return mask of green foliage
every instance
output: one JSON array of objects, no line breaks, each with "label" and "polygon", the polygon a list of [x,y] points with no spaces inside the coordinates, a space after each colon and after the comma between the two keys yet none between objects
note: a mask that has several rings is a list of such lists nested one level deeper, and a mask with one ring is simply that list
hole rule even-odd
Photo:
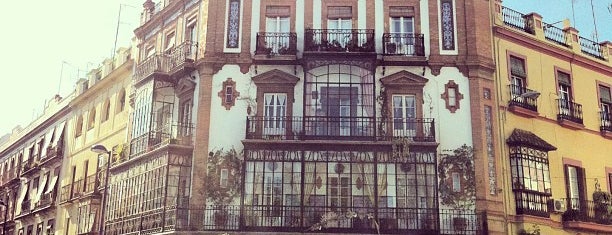
[{"label": "green foliage", "polygon": [[597,223],[604,224],[612,224],[612,213],[611,194],[607,192],[601,191],[600,190],[593,192],[594,209],[595,219]]},{"label": "green foliage", "polygon": [[531,231],[525,230],[526,229],[521,229],[518,234],[519,235],[540,235],[541,233],[540,229],[538,225],[534,224],[532,227]]},{"label": "green foliage", "polygon": [[[475,201],[475,175],[473,159],[474,153],[473,148],[464,144],[464,145],[454,150],[453,153],[442,157],[438,166],[438,171],[440,179],[439,186],[439,191],[441,203],[457,209],[466,209],[474,205]],[[459,173],[461,179],[461,190],[458,192],[453,191],[452,186],[452,175],[453,171]]]},{"label": "green foliage", "polygon": [[[208,200],[212,201],[215,205],[226,205],[232,202],[235,198],[239,196],[241,192],[241,184],[242,160],[241,158],[242,154],[233,149],[225,151],[222,149],[210,154],[209,153],[207,168],[208,172],[207,173],[206,184],[204,188],[204,192]],[[228,169],[228,181],[226,186],[221,186],[221,169]]]}]

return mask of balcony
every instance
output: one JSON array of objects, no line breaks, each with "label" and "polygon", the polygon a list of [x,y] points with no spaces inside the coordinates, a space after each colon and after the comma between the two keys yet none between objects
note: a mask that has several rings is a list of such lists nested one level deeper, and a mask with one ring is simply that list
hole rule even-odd
[{"label": "balcony", "polygon": [[83,188],[83,196],[88,196],[92,195],[95,191],[97,182],[97,174],[93,174],[91,175],[86,177],[85,180],[85,184]]},{"label": "balcony", "polygon": [[562,218],[564,227],[568,228],[593,231],[607,233],[612,233],[612,214],[611,210],[612,206],[609,202],[604,202],[596,203],[593,201],[582,200],[577,198],[572,198],[570,199],[561,199],[566,202],[567,211],[563,212]]},{"label": "balcony", "polygon": [[34,172],[39,167],[40,163],[38,160],[33,160],[37,158],[37,156],[33,156],[32,158],[23,163],[21,173],[22,176],[27,175],[30,173]]},{"label": "balcony", "polygon": [[70,197],[71,200],[79,198],[83,193],[84,180],[82,179],[81,179],[74,181],[72,184],[71,196]]},{"label": "balcony", "polygon": [[2,175],[2,185],[8,184],[9,182],[19,180],[18,173],[20,171],[16,170],[21,168],[20,164],[19,166],[18,164],[17,167],[9,169],[7,173]]},{"label": "balcony", "polygon": [[366,141],[389,141],[397,137],[408,137],[411,141],[420,142],[435,142],[435,126],[434,119],[428,118],[417,119],[413,118],[407,119],[387,119],[367,117],[287,117],[251,117],[247,118],[246,127],[246,139],[273,140],[343,140]]},{"label": "balcony", "polygon": [[[341,212],[330,208],[310,206],[243,206],[222,206],[208,205],[200,208],[194,208],[190,210],[191,217],[190,226],[197,231],[251,231],[302,232],[312,230],[324,233],[354,233],[377,234],[376,227],[379,227],[381,234],[485,234],[485,230],[481,223],[483,217],[472,211],[413,208],[377,208],[369,207],[357,208],[355,212],[345,210]],[[323,216],[331,218],[325,227],[319,227]]]},{"label": "balcony", "polygon": [[506,7],[502,7],[502,12],[503,20],[504,24],[511,27],[522,31],[527,33],[534,34],[533,28],[530,24],[525,15],[519,12],[512,9]]},{"label": "balcony", "polygon": [[21,205],[21,211],[19,215],[17,216],[22,216],[31,213],[32,208],[31,205],[31,200],[27,199],[28,200],[24,200]]},{"label": "balcony", "polygon": [[600,130],[602,135],[609,138],[612,138],[612,112],[602,112],[604,111],[600,112],[599,111],[601,123],[600,126]]},{"label": "balcony", "polygon": [[579,41],[582,53],[601,60],[604,60],[604,56],[602,46],[600,45],[596,42],[583,37],[579,37]]},{"label": "balcony", "polygon": [[55,194],[52,190],[51,192],[42,194],[40,199],[36,206],[35,210],[40,210],[48,208],[52,206],[53,206],[55,199]]},{"label": "balcony", "polygon": [[150,131],[142,135],[136,137],[131,140],[129,154],[128,161],[133,158],[142,154],[148,152],[170,145],[175,145],[188,146],[192,147],[193,143],[192,139],[193,137],[193,124],[189,123],[188,124],[180,123],[166,124],[155,130]]},{"label": "balcony", "polygon": [[423,34],[415,34],[387,33],[383,33],[383,55],[400,56],[425,56],[424,43],[424,38]]},{"label": "balcony", "polygon": [[544,36],[545,34],[545,39],[552,42],[562,46],[566,47],[570,46],[567,43],[567,37],[565,32],[560,28],[553,26],[549,24],[544,24],[543,28]]},{"label": "balcony", "polygon": [[375,53],[374,33],[374,29],[348,29],[344,30],[340,29],[305,29],[304,48],[304,53],[310,52],[325,53]]},{"label": "balcony", "polygon": [[508,109],[513,112],[527,117],[537,117],[538,115],[537,99],[540,93],[536,91],[528,89],[528,88],[510,84],[509,86],[510,96],[511,98],[508,104]]},{"label": "balcony", "polygon": [[259,32],[256,36],[256,41],[255,60],[262,61],[292,61],[296,59],[297,49],[297,34],[293,32],[288,33],[268,32]]},{"label": "balcony", "polygon": [[69,201],[71,200],[72,192],[72,186],[71,184],[67,184],[69,185],[62,186],[60,190],[60,197],[59,201],[60,203],[64,203]]},{"label": "balcony", "polygon": [[583,122],[582,111],[582,105],[569,100],[561,99],[557,99],[558,103],[558,112],[557,119],[560,125],[570,128],[575,129],[580,129],[584,128]]},{"label": "balcony", "polygon": [[151,56],[145,59],[137,65],[134,74],[134,84],[138,84],[153,77],[163,80],[168,80],[172,77],[178,77],[183,76],[187,73],[193,71],[194,67],[193,63],[197,58],[197,43],[187,41],[162,54]]}]

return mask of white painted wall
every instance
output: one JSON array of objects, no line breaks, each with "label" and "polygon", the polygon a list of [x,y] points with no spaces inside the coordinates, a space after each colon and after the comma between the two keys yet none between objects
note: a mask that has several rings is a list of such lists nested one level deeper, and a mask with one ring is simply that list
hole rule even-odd
[{"label": "white painted wall", "polygon": [[252,16],[251,19],[251,32],[252,32],[250,36],[251,37],[250,46],[250,52],[253,56],[254,55],[257,41],[256,38],[257,33],[260,32],[259,24],[261,11],[260,8],[260,0],[252,0],[252,7],[251,12]]}]

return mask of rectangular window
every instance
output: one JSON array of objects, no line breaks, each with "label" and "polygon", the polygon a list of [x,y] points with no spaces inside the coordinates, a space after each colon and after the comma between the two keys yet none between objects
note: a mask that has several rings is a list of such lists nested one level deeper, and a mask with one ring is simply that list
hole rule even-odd
[{"label": "rectangular window", "polygon": [[175,32],[172,32],[167,35],[166,36],[165,41],[165,45],[164,50],[166,53],[175,46]]},{"label": "rectangular window", "polygon": [[526,85],[526,80],[525,61],[521,58],[513,56],[510,56],[510,65],[511,87],[511,93],[513,99],[519,96],[524,93]]},{"label": "rectangular window", "polygon": [[194,19],[191,21],[190,21],[186,29],[185,34],[185,39],[192,42],[197,42],[197,24]]},{"label": "rectangular window", "polygon": [[225,89],[225,102],[228,103],[232,103],[234,102],[233,97],[233,87],[231,86],[226,86]]},{"label": "rectangular window", "polygon": [[461,192],[461,178],[459,173],[455,172],[453,172],[452,175],[452,188],[453,192]]},{"label": "rectangular window", "polygon": [[55,223],[54,219],[50,219],[47,221],[46,234],[49,235],[54,235],[55,233],[54,227]]},{"label": "rectangular window", "polygon": [[220,174],[220,186],[223,188],[227,188],[228,186],[229,177],[229,173],[228,169],[221,169]]},{"label": "rectangular window", "polygon": [[602,85],[599,85],[599,92],[601,119],[602,123],[601,127],[608,127],[612,126],[611,124],[612,112],[612,100],[611,91],[610,87]]},{"label": "rectangular window", "polygon": [[283,93],[265,93],[264,96],[264,131],[266,135],[280,135],[284,134],[287,100],[287,95]]},{"label": "rectangular window", "polygon": [[342,176],[338,177],[329,177],[329,201],[331,209],[337,211],[345,211],[349,208],[350,204],[350,196],[349,177]]},{"label": "rectangular window", "polygon": [[398,16],[400,17],[391,17],[390,20],[390,43],[394,44],[387,44],[387,49],[390,53],[392,52],[396,54],[415,55],[415,39],[414,18],[412,17]]},{"label": "rectangular window", "polygon": [[415,121],[416,115],[416,99],[414,95],[394,95],[393,98],[393,127],[395,136],[414,136],[415,132],[416,125]]},{"label": "rectangular window", "polygon": [[566,170],[565,174],[566,180],[566,188],[567,196],[569,203],[570,207],[567,209],[581,209],[581,205],[586,206],[585,201],[586,200],[585,193],[585,189],[584,180],[585,182],[584,168],[576,166],[570,165],[565,165]]},{"label": "rectangular window", "polygon": [[41,222],[37,224],[36,233],[36,235],[42,235],[43,233],[43,222]]}]

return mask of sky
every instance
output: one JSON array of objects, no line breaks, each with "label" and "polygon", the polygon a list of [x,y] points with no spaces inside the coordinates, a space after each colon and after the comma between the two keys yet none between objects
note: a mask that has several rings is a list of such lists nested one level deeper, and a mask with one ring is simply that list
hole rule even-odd
[{"label": "sky", "polygon": [[[0,9],[0,19],[3,35],[0,39],[0,82],[0,108],[3,112],[0,116],[0,136],[10,132],[17,125],[24,127],[42,113],[45,103],[59,92],[64,97],[74,90],[74,85],[78,78],[83,78],[88,71],[99,66],[103,59],[111,57],[115,39],[119,9],[122,4],[121,21],[119,29],[117,47],[129,46],[133,35],[133,29],[139,25],[139,18],[144,0],[34,0],[30,1],[7,1]],[[545,22],[552,23],[568,18],[573,21],[571,0],[504,0],[503,5],[523,13],[536,12],[543,16]],[[581,32],[581,36],[590,38],[594,28],[590,0],[574,0],[575,27]],[[612,29],[609,25],[612,21],[612,14],[606,7],[612,4],[612,0],[592,0],[595,5],[595,14],[600,41],[608,40],[612,42]]]}]

